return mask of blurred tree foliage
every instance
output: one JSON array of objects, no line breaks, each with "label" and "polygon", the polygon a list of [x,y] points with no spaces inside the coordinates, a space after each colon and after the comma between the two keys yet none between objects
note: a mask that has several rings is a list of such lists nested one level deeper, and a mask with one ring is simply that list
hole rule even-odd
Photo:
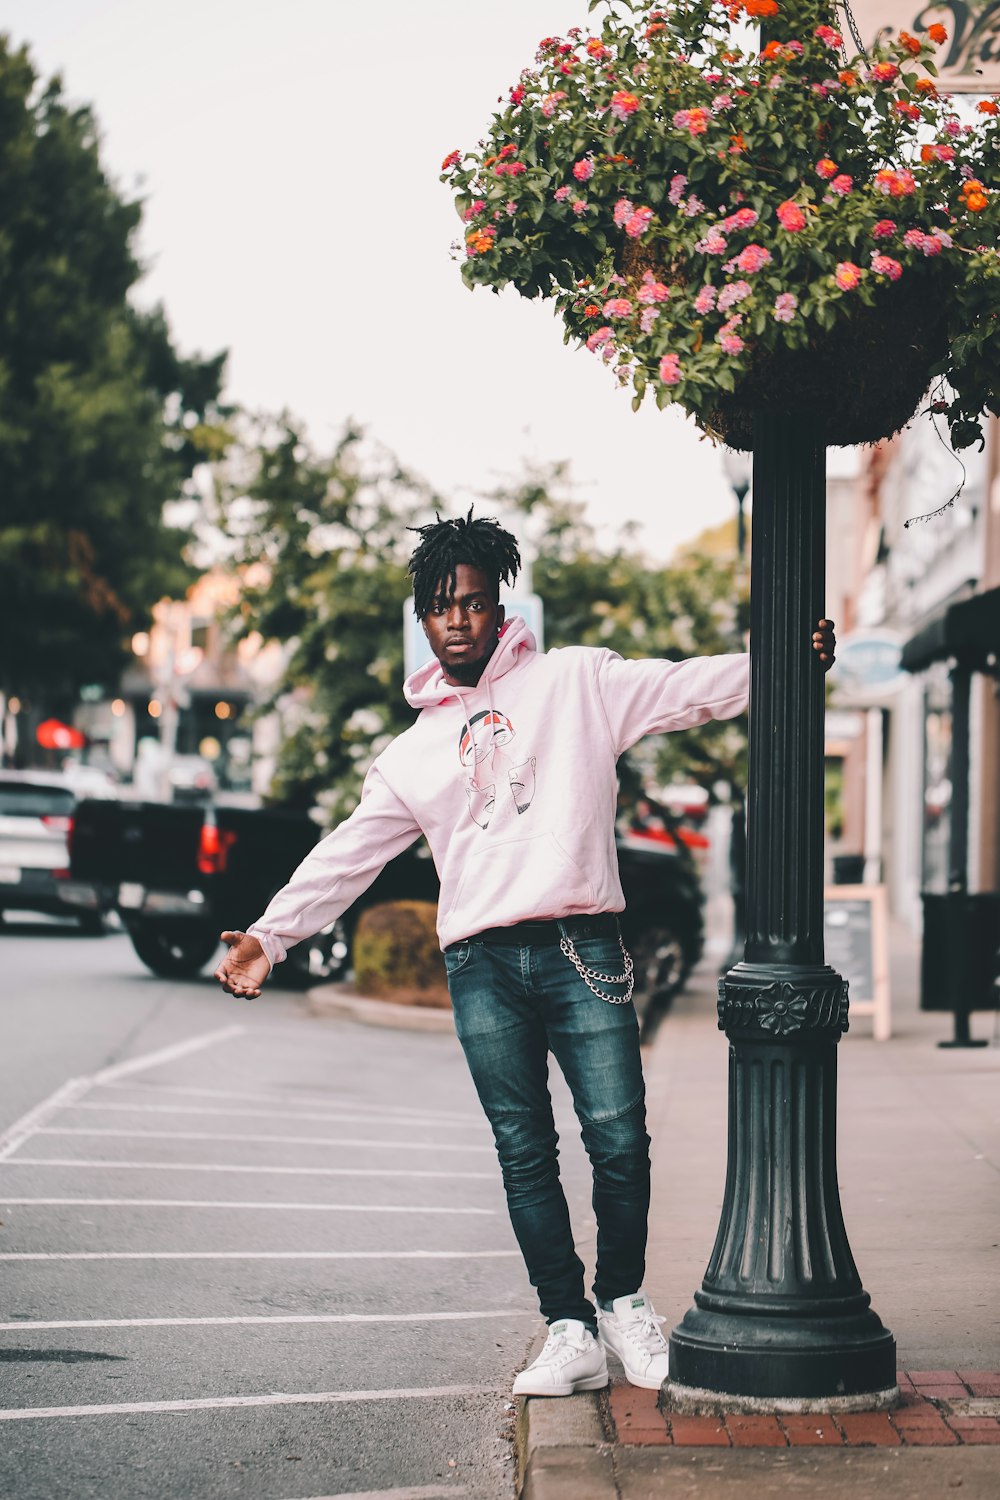
[{"label": "blurred tree foliage", "polygon": [[43,84],[26,53],[0,35],[0,392],[0,687],[46,709],[67,711],[82,683],[114,684],[124,660],[127,637],[146,622],[152,604],[164,594],[181,592],[193,575],[182,559],[188,530],[165,524],[164,505],[181,498],[196,463],[210,451],[225,357],[182,359],[173,346],[162,310],[139,311],[126,300],[141,273],[133,243],[142,207],[120,195],[101,167],[97,125],[90,109],[68,104],[58,78]]},{"label": "blurred tree foliage", "polygon": [[[331,457],[316,455],[293,420],[249,425],[219,471],[219,496],[242,582],[237,630],[288,644],[288,666],[272,704],[282,712],[286,732],[271,793],[276,801],[325,807],[328,823],[336,823],[356,806],[363,776],[375,755],[414,720],[400,690],[403,674],[402,610],[410,595],[406,564],[416,540],[405,528],[426,521],[438,507],[445,515],[454,511],[357,430],[348,427]],[[533,585],[544,601],[546,646],[581,644],[610,647],[624,656],[682,657],[740,650],[749,612],[734,562],[702,555],[694,544],[672,567],[651,564],[625,531],[612,547],[602,546],[579,505],[569,500],[567,466],[555,465],[496,491],[477,505],[478,514],[494,514],[517,532],[533,560]],[[737,720],[647,740],[621,762],[623,790],[629,796],[645,781],[695,780],[710,789],[719,779],[744,784],[746,721]]]}]

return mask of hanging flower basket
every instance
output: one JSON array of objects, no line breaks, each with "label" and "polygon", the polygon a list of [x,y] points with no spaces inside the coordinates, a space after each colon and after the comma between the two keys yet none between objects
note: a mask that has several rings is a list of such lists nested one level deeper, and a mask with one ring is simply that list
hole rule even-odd
[{"label": "hanging flower basket", "polygon": [[[711,435],[748,448],[754,412],[775,409],[820,417],[831,445],[878,441],[904,426],[934,380],[957,448],[981,438],[981,412],[1000,411],[1000,192],[993,191],[1000,163],[1000,103],[979,100],[974,123],[963,123],[935,88],[934,53],[947,36],[942,25],[848,61],[830,0],[675,0],[669,4],[608,0],[601,30],[545,38],[477,152],[452,152],[442,165],[466,228],[459,250],[466,282],[555,298],[569,340],[579,341],[633,391],[633,406],[651,394],[660,406],[677,402]],[[734,41],[732,21],[766,19],[770,38],[761,49]]]}]

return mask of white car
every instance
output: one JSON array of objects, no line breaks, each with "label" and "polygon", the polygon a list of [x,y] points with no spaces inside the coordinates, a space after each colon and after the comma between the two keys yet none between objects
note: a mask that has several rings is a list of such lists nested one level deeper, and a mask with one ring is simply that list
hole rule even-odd
[{"label": "white car", "polygon": [[70,875],[69,843],[78,796],[71,783],[60,772],[30,771],[0,771],[0,913],[25,910],[76,917],[84,931],[96,933],[103,931],[103,913],[97,909],[84,910],[66,899],[65,891]]}]

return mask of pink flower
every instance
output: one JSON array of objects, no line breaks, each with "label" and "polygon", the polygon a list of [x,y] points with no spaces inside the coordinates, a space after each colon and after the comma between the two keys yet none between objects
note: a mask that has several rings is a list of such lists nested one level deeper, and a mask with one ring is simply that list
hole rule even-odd
[{"label": "pink flower", "polygon": [[830,182],[830,191],[835,194],[842,197],[846,196],[853,190],[853,180],[851,176],[847,174],[839,174]]},{"label": "pink flower", "polygon": [[671,295],[669,287],[665,284],[657,280],[649,273],[651,279],[645,280],[638,293],[638,301],[643,304],[661,303],[667,301]]},{"label": "pink flower", "polygon": [[888,256],[874,252],[871,259],[871,269],[875,274],[887,276],[892,281],[898,280],[902,273],[903,268],[900,262]]},{"label": "pink flower", "polygon": [[603,312],[606,317],[613,318],[624,318],[630,316],[633,311],[632,303],[626,298],[612,298],[604,303]]},{"label": "pink flower", "polygon": [[752,274],[762,269],[772,260],[771,254],[765,247],[758,244],[750,244],[736,258],[736,265],[739,270],[745,273]]},{"label": "pink flower", "polygon": [[569,197],[571,190],[570,185],[563,185],[556,189],[553,196],[555,201],[560,203],[565,201]]},{"label": "pink flower", "polygon": [[717,306],[720,311],[726,311],[752,294],[752,286],[747,282],[743,280],[725,285],[719,295]]},{"label": "pink flower", "polygon": [[940,254],[942,247],[942,242],[935,234],[929,234],[924,237],[923,243],[920,248],[925,256],[934,256]]},{"label": "pink flower", "polygon": [[679,384],[683,377],[680,357],[674,353],[668,353],[661,358],[659,369],[660,380],[666,385],[671,386]]},{"label": "pink flower", "polygon": [[837,165],[832,159],[825,157],[819,160],[816,165],[816,171],[819,176],[825,180],[831,180],[837,173]]},{"label": "pink flower", "polygon": [[640,317],[640,328],[643,333],[648,334],[652,329],[659,315],[658,308],[651,306],[644,307]]},{"label": "pink flower", "polygon": [[486,200],[479,199],[473,201],[465,211],[463,215],[463,218],[467,223],[486,207]]},{"label": "pink flower", "polygon": [[557,90],[549,94],[544,97],[540,106],[542,114],[547,118],[551,118],[560,102],[568,97],[567,93],[561,90]]},{"label": "pink flower", "polygon": [[627,235],[634,239],[640,238],[648,228],[654,212],[648,207],[642,207],[634,212],[627,220],[624,227]]},{"label": "pink flower", "polygon": [[844,290],[852,290],[858,286],[864,274],[863,268],[849,262],[841,262],[836,267],[834,277],[837,286]]},{"label": "pink flower", "polygon": [[623,227],[635,212],[634,206],[630,200],[623,198],[617,201],[613,210],[613,219],[615,224],[619,227]]},{"label": "pink flower", "polygon": [[791,40],[785,44],[786,50],[790,51],[796,55],[801,56],[805,50],[802,42],[797,40]]},{"label": "pink flower", "polygon": [[834,50],[838,49],[843,46],[843,38],[839,33],[830,27],[825,25],[821,25],[815,28],[814,35],[828,47]]},{"label": "pink flower", "polygon": [[613,329],[607,325],[598,329],[589,336],[586,341],[586,346],[589,351],[593,352],[603,347],[613,336]]},{"label": "pink flower", "polygon": [[728,233],[735,229],[745,229],[753,227],[758,221],[759,216],[756,211],[747,207],[743,207],[726,217],[722,223],[722,229]]},{"label": "pink flower", "polygon": [[875,237],[880,239],[892,237],[895,233],[897,227],[894,221],[887,219],[881,219],[873,227],[872,233]]},{"label": "pink flower", "polygon": [[684,189],[687,183],[687,178],[683,175],[677,173],[671,180],[668,196],[669,201],[673,206],[677,206],[681,200]]},{"label": "pink flower", "polygon": [[693,192],[684,203],[682,211],[685,218],[692,218],[705,211],[705,205]]},{"label": "pink flower", "polygon": [[776,213],[782,228],[790,232],[798,232],[806,227],[806,216],[802,208],[792,200],[786,200],[778,206]]},{"label": "pink flower", "polygon": [[728,333],[721,330],[717,340],[726,354],[734,355],[739,354],[744,349],[745,345],[743,339],[738,335],[734,333]]},{"label": "pink flower", "polygon": [[711,227],[703,238],[697,241],[694,248],[699,253],[717,255],[725,253],[727,246],[726,237],[715,227]]},{"label": "pink flower", "polygon": [[709,115],[707,110],[700,107],[676,111],[673,117],[673,123],[678,128],[687,129],[693,136],[705,133],[708,127]]},{"label": "pink flower", "polygon": [[775,321],[786,323],[793,321],[798,305],[797,297],[792,293],[786,292],[778,295],[775,301],[773,315]]},{"label": "pink flower", "polygon": [[710,285],[703,285],[698,294],[694,304],[696,312],[700,315],[704,316],[713,310],[716,300],[716,288]]},{"label": "pink flower", "polygon": [[922,250],[926,236],[924,231],[916,227],[906,231],[903,237],[903,243],[908,247]]},{"label": "pink flower", "polygon": [[951,138],[955,138],[961,134],[961,123],[955,118],[950,118],[945,121],[944,126],[945,133]]},{"label": "pink flower", "polygon": [[952,238],[945,230],[936,228],[931,231],[932,236],[940,241],[943,248],[951,248],[953,244]]},{"label": "pink flower", "polygon": [[639,109],[639,100],[635,95],[623,90],[618,90],[612,96],[610,108],[612,114],[617,120],[624,122]]},{"label": "pink flower", "polygon": [[813,93],[825,100],[828,96],[829,91],[826,85],[818,82],[813,82],[810,87]]},{"label": "pink flower", "polygon": [[713,113],[717,113],[725,109],[731,108],[733,103],[732,97],[727,94],[718,94],[712,101],[711,109]]},{"label": "pink flower", "polygon": [[527,169],[524,163],[517,161],[500,161],[494,168],[496,176],[509,176],[513,177],[525,173]]},{"label": "pink flower", "polygon": [[577,181],[582,182],[589,181],[593,176],[595,168],[593,160],[589,158],[584,158],[575,163],[572,170],[573,175]]},{"label": "pink flower", "polygon": [[586,200],[580,199],[576,199],[571,203],[572,211],[579,217],[587,213],[590,206]]},{"label": "pink flower", "polygon": [[880,62],[873,65],[868,76],[874,81],[880,83],[890,83],[894,81],[900,72],[897,64],[890,62]]}]

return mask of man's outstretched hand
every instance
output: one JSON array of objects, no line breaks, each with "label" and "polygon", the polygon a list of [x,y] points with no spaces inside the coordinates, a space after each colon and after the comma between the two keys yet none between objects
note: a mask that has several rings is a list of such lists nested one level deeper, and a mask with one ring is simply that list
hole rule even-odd
[{"label": "man's outstretched hand", "polygon": [[262,985],[270,973],[270,963],[257,939],[240,931],[223,931],[220,936],[222,942],[229,945],[227,953],[214,972],[214,976],[228,992],[236,996],[252,999],[260,995]]},{"label": "man's outstretched hand", "polygon": [[835,636],[834,621],[822,619],[817,622],[817,627],[812,636],[813,649],[819,654],[819,659],[824,671],[828,671],[835,659],[836,636]]}]

